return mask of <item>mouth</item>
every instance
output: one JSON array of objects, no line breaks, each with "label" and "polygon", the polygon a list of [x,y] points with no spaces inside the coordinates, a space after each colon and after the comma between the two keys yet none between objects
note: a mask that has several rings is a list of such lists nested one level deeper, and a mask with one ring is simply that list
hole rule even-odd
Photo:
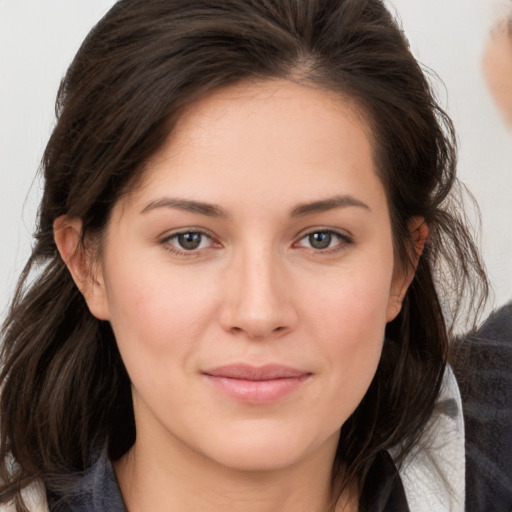
[{"label": "mouth", "polygon": [[304,382],[310,378],[312,374],[305,371],[280,365],[267,365],[259,367],[243,364],[233,364],[219,367],[201,372],[203,376],[220,392],[242,402],[253,404],[265,404],[275,402],[300,388]]}]

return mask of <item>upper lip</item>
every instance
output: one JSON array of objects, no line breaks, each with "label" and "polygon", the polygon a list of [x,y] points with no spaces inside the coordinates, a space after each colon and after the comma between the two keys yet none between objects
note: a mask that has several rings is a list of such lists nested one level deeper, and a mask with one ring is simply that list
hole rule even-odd
[{"label": "upper lip", "polygon": [[262,366],[256,366],[245,364],[230,364],[203,371],[202,373],[209,376],[254,381],[260,381],[280,379],[291,378],[299,378],[309,376],[310,372],[305,371],[278,364],[270,364]]}]

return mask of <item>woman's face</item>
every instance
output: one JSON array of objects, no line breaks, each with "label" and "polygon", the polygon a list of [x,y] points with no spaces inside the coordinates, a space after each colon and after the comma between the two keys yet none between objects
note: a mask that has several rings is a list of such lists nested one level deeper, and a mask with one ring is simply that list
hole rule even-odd
[{"label": "woman's face", "polygon": [[159,456],[188,453],[231,468],[260,470],[286,467],[322,453],[333,456],[340,428],[360,402],[374,376],[382,348],[386,323],[397,315],[405,280],[395,274],[390,220],[384,188],[376,174],[368,128],[352,104],[331,93],[285,81],[275,81],[251,85],[239,85],[217,92],[190,107],[164,146],[147,165],[142,185],[115,205],[103,242],[96,280],[86,294],[92,313],[110,322],[133,386],[138,446],[146,446]]}]

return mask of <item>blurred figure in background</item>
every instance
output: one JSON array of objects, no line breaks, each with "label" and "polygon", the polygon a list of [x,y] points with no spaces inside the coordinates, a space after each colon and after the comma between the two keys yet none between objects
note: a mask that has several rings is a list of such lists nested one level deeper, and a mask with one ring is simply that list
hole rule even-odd
[{"label": "blurred figure in background", "polygon": [[508,18],[500,22],[491,33],[486,46],[484,50],[482,63],[484,75],[488,86],[495,102],[499,109],[508,128],[512,130],[512,13]]},{"label": "blurred figure in background", "polygon": [[[512,311],[512,301],[491,315],[478,331],[466,335],[456,347],[455,367],[460,386],[464,410],[466,441],[466,512],[509,512],[512,508]],[[490,92],[509,130],[512,130],[512,4],[510,11],[492,30],[483,52],[482,65],[484,76]]]}]

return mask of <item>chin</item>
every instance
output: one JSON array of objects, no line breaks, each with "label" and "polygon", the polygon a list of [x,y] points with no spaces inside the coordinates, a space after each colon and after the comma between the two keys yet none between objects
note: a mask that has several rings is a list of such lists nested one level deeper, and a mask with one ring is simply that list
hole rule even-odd
[{"label": "chin", "polygon": [[219,453],[217,457],[217,462],[229,469],[237,471],[257,473],[258,472],[270,472],[283,470],[296,464],[305,458],[305,454],[295,450],[287,450],[286,448],[278,450],[274,447],[246,446],[234,452],[226,450],[224,453]]},{"label": "chin", "polygon": [[339,432],[327,439],[316,439],[302,433],[296,428],[292,431],[280,431],[276,429],[261,428],[261,426],[249,432],[240,431],[227,436],[215,443],[214,447],[209,456],[223,466],[234,470],[256,472],[279,471],[296,465],[316,452],[325,444],[328,450],[330,446],[334,455]]}]

